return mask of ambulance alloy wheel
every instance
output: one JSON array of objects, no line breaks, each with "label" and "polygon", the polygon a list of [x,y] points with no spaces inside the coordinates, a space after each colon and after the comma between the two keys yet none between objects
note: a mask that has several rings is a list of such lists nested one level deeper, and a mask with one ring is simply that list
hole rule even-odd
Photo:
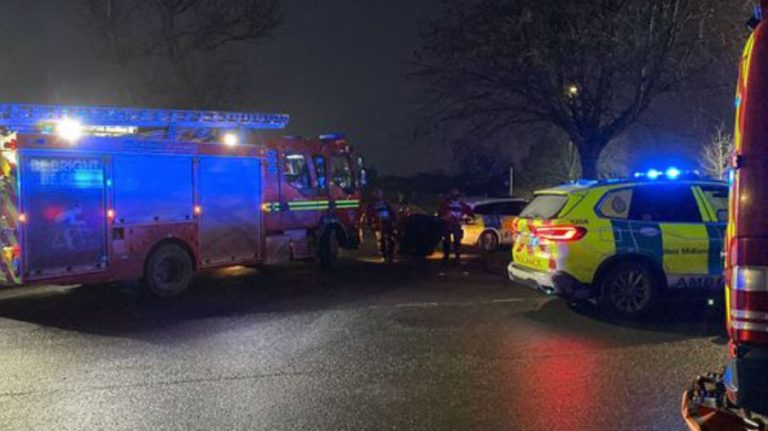
[{"label": "ambulance alloy wheel", "polygon": [[655,304],[658,293],[657,277],[653,271],[648,265],[641,262],[628,261],[619,263],[613,266],[601,277],[600,292],[598,302],[601,309],[619,317],[632,318],[638,317],[650,311]]},{"label": "ambulance alloy wheel", "polygon": [[339,245],[337,233],[334,228],[327,228],[321,237],[320,240],[318,253],[322,267],[326,270],[335,270],[338,262],[339,249]]},{"label": "ambulance alloy wheel", "polygon": [[481,249],[488,252],[495,251],[498,247],[500,242],[499,237],[495,232],[491,231],[487,231],[482,233],[480,237],[478,242]]},{"label": "ambulance alloy wheel", "polygon": [[153,251],[147,261],[143,282],[144,286],[154,295],[160,297],[172,297],[180,294],[188,287],[192,277],[193,271],[193,263],[188,253],[181,246],[174,244],[168,244],[160,247]]}]

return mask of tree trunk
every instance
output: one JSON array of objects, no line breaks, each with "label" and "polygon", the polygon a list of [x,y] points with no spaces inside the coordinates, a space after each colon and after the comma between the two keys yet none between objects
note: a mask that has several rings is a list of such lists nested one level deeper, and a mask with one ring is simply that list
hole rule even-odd
[{"label": "tree trunk", "polygon": [[581,179],[597,179],[598,175],[597,174],[597,159],[581,156]]},{"label": "tree trunk", "polygon": [[607,144],[600,141],[585,141],[577,145],[579,152],[581,167],[581,178],[591,180],[598,179],[598,162],[602,151]]}]

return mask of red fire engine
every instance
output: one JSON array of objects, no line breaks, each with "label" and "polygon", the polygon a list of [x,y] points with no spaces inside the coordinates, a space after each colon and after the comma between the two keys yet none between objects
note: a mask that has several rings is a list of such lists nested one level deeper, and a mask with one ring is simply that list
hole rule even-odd
[{"label": "red fire engine", "polygon": [[285,128],[288,115],[194,111],[4,104],[0,106],[0,286],[43,284],[77,284],[140,280],[153,293],[164,297],[179,294],[188,286],[194,271],[222,266],[274,264],[291,260],[318,258],[327,266],[333,266],[340,248],[356,248],[359,242],[360,189],[365,180],[361,160],[340,135],[328,135],[313,139],[291,138],[261,139],[258,130]]},{"label": "red fire engine", "polygon": [[727,327],[730,339],[730,360],[724,375],[712,374],[698,379],[691,390],[686,392],[683,405],[683,414],[689,427],[694,430],[727,430],[768,429],[768,319],[768,23],[759,20],[768,16],[768,0],[762,0],[760,11],[751,23],[754,29],[742,56],[736,100],[737,114],[735,133],[735,148],[731,163],[730,219],[727,231],[725,268],[727,315]]}]

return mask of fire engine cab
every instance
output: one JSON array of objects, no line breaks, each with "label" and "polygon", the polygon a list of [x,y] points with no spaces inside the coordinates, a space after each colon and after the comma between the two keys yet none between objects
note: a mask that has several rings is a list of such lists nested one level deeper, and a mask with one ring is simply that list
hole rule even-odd
[{"label": "fire engine cab", "polygon": [[326,267],[333,267],[340,248],[356,248],[359,242],[360,187],[365,180],[361,160],[341,135],[328,135],[313,139],[289,138],[263,139],[260,130],[285,128],[290,117],[280,114],[90,107],[0,104],[0,285],[77,284],[140,280],[149,291],[162,297],[184,292],[196,270],[235,265],[260,265],[318,258]]}]

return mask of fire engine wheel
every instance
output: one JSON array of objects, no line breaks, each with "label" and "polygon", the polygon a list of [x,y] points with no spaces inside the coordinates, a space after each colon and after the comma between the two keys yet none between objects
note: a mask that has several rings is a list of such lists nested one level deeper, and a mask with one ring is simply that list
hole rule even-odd
[{"label": "fire engine wheel", "polygon": [[627,318],[636,318],[650,311],[655,304],[658,293],[656,275],[646,264],[639,262],[623,262],[612,267],[601,277],[600,294],[598,301],[600,308],[616,316]]},{"label": "fire engine wheel", "polygon": [[495,251],[499,246],[500,241],[499,237],[495,232],[491,231],[487,231],[482,233],[478,241],[478,243],[481,249],[488,252]]},{"label": "fire engine wheel", "polygon": [[191,280],[193,272],[193,263],[188,253],[180,246],[174,244],[170,244],[159,247],[151,254],[147,261],[144,277],[144,286],[154,295],[160,297],[171,297],[181,294],[188,286]]},{"label": "fire engine wheel", "polygon": [[335,270],[337,266],[339,253],[339,248],[340,248],[337,235],[335,229],[327,229],[320,238],[319,249],[318,255],[323,269],[331,271]]}]

